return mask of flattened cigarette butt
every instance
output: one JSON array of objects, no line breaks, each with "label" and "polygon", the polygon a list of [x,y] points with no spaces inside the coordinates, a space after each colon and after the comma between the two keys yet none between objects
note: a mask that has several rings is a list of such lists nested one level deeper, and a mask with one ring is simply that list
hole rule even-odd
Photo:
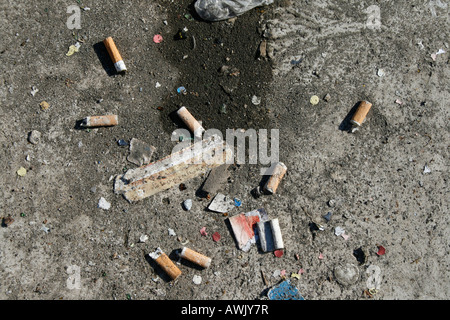
[{"label": "flattened cigarette butt", "polygon": [[185,259],[190,261],[204,268],[208,268],[210,266],[211,262],[211,258],[210,258],[195,251],[186,247],[183,247],[180,256]]},{"label": "flattened cigarette butt", "polygon": [[279,185],[287,170],[287,168],[285,164],[281,162],[278,162],[275,166],[274,168],[271,176],[268,180],[264,187],[264,190],[269,193],[272,194],[276,193],[276,191]]},{"label": "flattened cigarette butt", "polygon": [[357,109],[350,122],[354,125],[359,126],[361,126],[373,104],[367,101],[362,101],[359,105]]},{"label": "flattened cigarette butt", "polygon": [[149,256],[170,276],[173,281],[181,275],[181,271],[180,270],[160,248],[157,248],[155,252],[149,253]]},{"label": "flattened cigarette butt", "polygon": [[112,38],[113,37],[107,37],[103,42],[112,60],[117,71],[118,73],[123,72],[127,70],[127,69],[123,60]]},{"label": "flattened cigarette butt", "polygon": [[201,137],[202,133],[205,131],[203,127],[201,125],[193,116],[187,109],[187,108],[183,106],[177,112],[178,115],[188,128],[193,132],[195,137]]},{"label": "flattened cigarette butt", "polygon": [[118,125],[118,116],[116,115],[107,115],[103,116],[93,116],[87,117],[81,121],[81,126],[86,127],[98,127],[113,126]]},{"label": "flattened cigarette butt", "polygon": [[261,221],[257,223],[258,234],[262,251],[266,252],[273,251],[281,249],[284,249],[284,245],[278,219],[273,219],[268,221]]}]

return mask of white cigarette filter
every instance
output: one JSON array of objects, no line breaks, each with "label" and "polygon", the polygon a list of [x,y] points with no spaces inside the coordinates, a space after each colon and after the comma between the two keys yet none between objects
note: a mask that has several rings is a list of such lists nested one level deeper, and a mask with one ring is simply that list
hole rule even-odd
[{"label": "white cigarette filter", "polygon": [[281,230],[279,225],[279,221],[277,218],[269,221],[271,227],[273,239],[274,246],[275,250],[282,249],[284,248],[284,245],[282,237]]},{"label": "white cigarette filter", "polygon": [[123,60],[114,42],[112,37],[107,37],[103,42],[112,60],[117,71],[118,73],[123,72],[127,70],[127,69]]},{"label": "white cigarette filter", "polygon": [[118,116],[116,115],[106,115],[102,116],[94,116],[86,117],[86,118],[82,120],[81,125],[85,127],[98,127],[113,126],[118,125]]},{"label": "white cigarette filter", "polygon": [[178,115],[189,129],[190,130],[195,134],[193,135],[200,138],[205,130],[202,126],[187,109],[187,108],[183,106],[177,112]]},{"label": "white cigarette filter", "polygon": [[210,258],[195,251],[186,247],[183,247],[180,256],[185,259],[190,261],[204,268],[208,268],[210,266],[211,262],[211,258]]},{"label": "white cigarette filter", "polygon": [[279,185],[287,170],[287,168],[285,164],[281,162],[278,162],[275,166],[272,173],[271,177],[270,177],[265,185],[264,190],[269,193],[272,194],[276,193],[276,191]]},{"label": "white cigarette filter", "polygon": [[160,248],[157,248],[155,252],[151,253],[149,253],[149,255],[171,278],[173,280],[177,279],[181,274],[180,270]]}]

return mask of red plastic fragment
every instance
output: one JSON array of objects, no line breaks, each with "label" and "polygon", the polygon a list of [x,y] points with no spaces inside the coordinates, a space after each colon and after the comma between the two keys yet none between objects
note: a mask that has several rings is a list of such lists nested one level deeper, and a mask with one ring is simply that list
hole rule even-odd
[{"label": "red plastic fragment", "polygon": [[386,254],[385,253],[385,248],[382,246],[378,246],[378,250],[379,249],[377,253],[379,256]]},{"label": "red plastic fragment", "polygon": [[216,232],[212,235],[213,241],[217,242],[221,239],[221,235],[217,232]]},{"label": "red plastic fragment", "polygon": [[275,256],[279,258],[279,257],[283,256],[283,252],[284,254],[283,250],[279,249],[280,250],[275,250],[274,253]]}]

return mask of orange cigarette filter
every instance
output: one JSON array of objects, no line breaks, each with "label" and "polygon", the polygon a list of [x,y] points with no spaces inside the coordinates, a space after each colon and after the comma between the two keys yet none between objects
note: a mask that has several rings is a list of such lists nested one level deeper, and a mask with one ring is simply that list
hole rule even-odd
[{"label": "orange cigarette filter", "polygon": [[123,72],[127,70],[127,69],[123,60],[116,46],[112,37],[107,37],[103,42],[112,60],[117,71],[118,73]]},{"label": "orange cigarette filter", "polygon": [[211,262],[211,258],[210,258],[195,251],[186,247],[183,247],[180,256],[185,259],[190,261],[204,268],[208,268],[210,266]]},{"label": "orange cigarette filter", "polygon": [[113,126],[118,125],[118,116],[116,115],[105,115],[103,116],[92,116],[85,118],[82,122],[82,126],[87,127],[98,127]]},{"label": "orange cigarette filter", "polygon": [[188,128],[193,132],[195,137],[201,137],[202,133],[205,131],[203,127],[201,125],[187,109],[187,108],[183,106],[177,112],[178,115]]},{"label": "orange cigarette filter", "polygon": [[171,278],[173,280],[177,279],[181,274],[180,270],[160,248],[157,248],[155,252],[149,254],[150,257],[155,260],[155,261]]},{"label": "orange cigarette filter", "polygon": [[372,106],[372,105],[370,102],[366,101],[362,101],[359,105],[356,111],[351,120],[351,123],[357,126],[361,126],[367,115]]},{"label": "orange cigarette filter", "polygon": [[272,194],[276,193],[276,191],[279,185],[287,170],[287,168],[285,164],[281,162],[278,162],[275,166],[275,167],[271,176],[268,180],[264,188],[266,192]]}]

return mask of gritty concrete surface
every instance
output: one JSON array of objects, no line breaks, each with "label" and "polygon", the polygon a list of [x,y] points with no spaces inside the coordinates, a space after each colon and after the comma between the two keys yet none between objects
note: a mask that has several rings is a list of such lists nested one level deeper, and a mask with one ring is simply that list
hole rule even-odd
[{"label": "gritty concrete surface", "polygon": [[[290,278],[306,300],[331,300],[446,299],[450,293],[449,272],[448,164],[449,36],[447,1],[278,1],[267,7],[254,9],[233,21],[210,23],[199,20],[192,10],[192,1],[44,1],[35,2],[1,1],[1,35],[0,138],[2,159],[0,217],[4,218],[0,233],[0,299],[33,299],[242,300],[267,299],[267,290],[284,278]],[[261,181],[261,164],[230,165],[230,177],[220,192],[240,199],[243,205],[225,215],[205,210],[210,201],[197,193],[207,175],[187,181],[183,189],[177,187],[132,204],[113,191],[114,177],[137,165],[127,162],[128,148],[119,146],[117,140],[139,139],[157,148],[151,159],[157,160],[169,154],[178,141],[171,141],[171,132],[180,126],[171,115],[181,105],[187,105],[208,129],[280,129],[280,159],[289,168],[276,194],[254,197],[251,192]],[[270,219],[279,218],[285,249],[280,259],[272,253],[262,253],[254,246],[248,253],[238,250],[227,222],[229,216],[265,207]],[[116,75],[100,41],[112,35],[129,69],[127,75]],[[147,254],[159,247],[167,253],[183,273],[173,283]],[[374,104],[361,130],[350,134],[347,127],[352,108],[363,99]],[[75,124],[89,115],[119,114],[119,126],[86,130]],[[176,251],[184,245],[213,258],[211,266],[204,270],[177,258]],[[66,24],[70,4],[90,8],[81,12],[81,29],[69,29]],[[225,64],[240,70],[237,76],[219,74]],[[183,26],[189,29],[187,41],[172,38]],[[267,40],[267,57],[257,55],[261,40]],[[66,57],[69,47],[81,39],[80,51]],[[342,267],[350,264],[351,278],[339,281],[334,276],[345,277]],[[108,210],[97,207],[101,197],[112,205]],[[185,211],[182,204],[185,199],[193,199],[192,210]],[[33,129],[41,133],[39,140],[28,141]],[[309,103],[313,94],[321,98],[317,106]],[[177,94],[178,86],[186,86],[187,96]],[[153,35],[162,34],[164,41],[156,45]],[[222,237],[216,243],[211,236],[217,231]],[[257,106],[251,102],[254,95],[262,100]],[[345,231],[345,236],[335,234],[337,226]],[[329,222],[322,217],[331,211]],[[377,254],[381,245],[386,254]]]}]

